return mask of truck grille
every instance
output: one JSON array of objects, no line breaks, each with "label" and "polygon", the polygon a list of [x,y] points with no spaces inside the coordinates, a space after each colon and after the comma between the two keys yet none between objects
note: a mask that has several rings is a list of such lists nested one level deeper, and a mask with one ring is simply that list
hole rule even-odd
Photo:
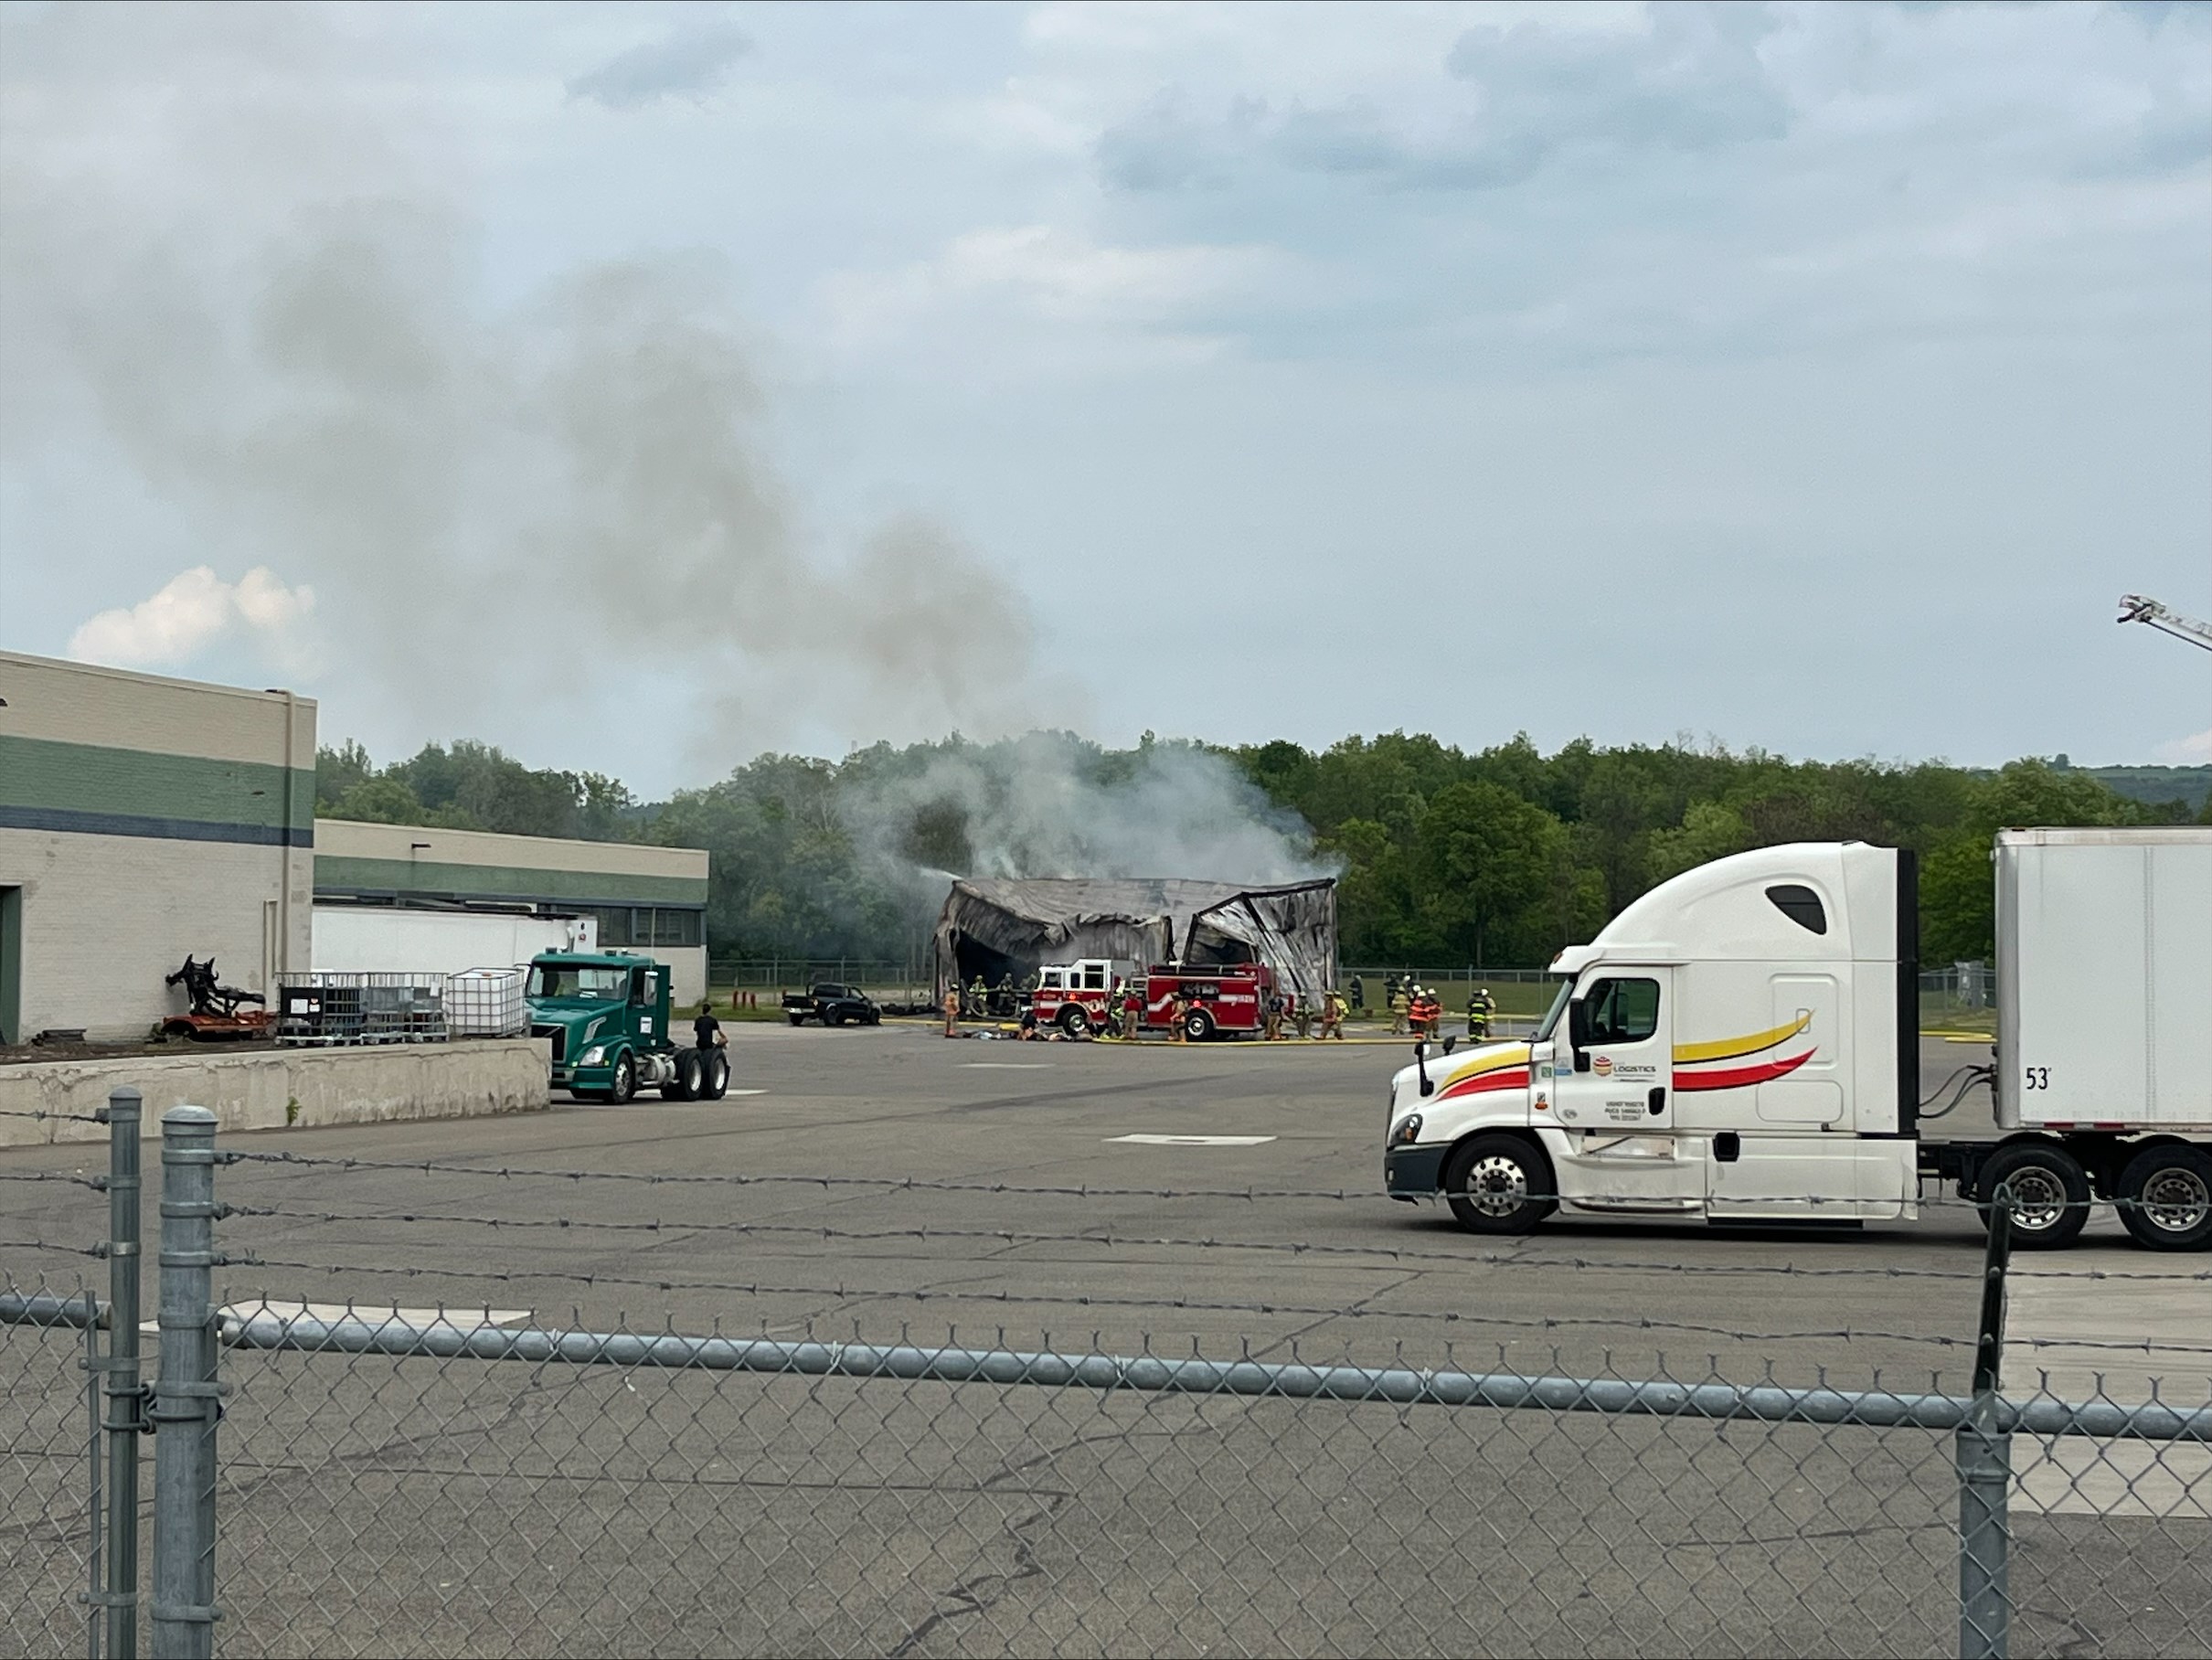
[{"label": "truck grille", "polygon": [[550,1038],[550,1059],[557,1065],[564,1061],[566,1028],[556,1025],[540,1025],[532,1027],[532,1036]]}]

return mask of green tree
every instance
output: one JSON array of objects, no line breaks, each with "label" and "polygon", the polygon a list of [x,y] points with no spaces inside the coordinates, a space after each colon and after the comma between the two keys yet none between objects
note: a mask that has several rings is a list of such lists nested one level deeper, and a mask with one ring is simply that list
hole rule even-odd
[{"label": "green tree", "polygon": [[1488,961],[1488,947],[1517,937],[1533,921],[1541,931],[1547,887],[1563,830],[1554,816],[1500,784],[1482,781],[1452,784],[1438,793],[1421,818],[1417,834],[1418,867],[1425,884],[1420,913],[1428,933],[1450,953],[1481,964]]}]

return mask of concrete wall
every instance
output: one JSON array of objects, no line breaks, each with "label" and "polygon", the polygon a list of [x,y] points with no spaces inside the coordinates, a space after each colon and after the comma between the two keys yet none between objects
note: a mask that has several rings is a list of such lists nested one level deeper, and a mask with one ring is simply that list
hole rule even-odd
[{"label": "concrete wall", "polygon": [[37,1111],[88,1116],[105,1104],[111,1089],[134,1086],[144,1097],[144,1136],[158,1139],[160,1113],[175,1104],[202,1105],[217,1112],[222,1132],[285,1128],[290,1112],[296,1127],[424,1120],[544,1110],[548,1102],[548,1055],[543,1041],[519,1038],[331,1049],[180,1048],[178,1054],[0,1065],[0,1146],[107,1140],[104,1124],[7,1116]]},{"label": "concrete wall", "polygon": [[163,981],[187,955],[215,956],[225,983],[266,994],[273,974],[309,963],[315,708],[313,701],[0,652],[0,884],[10,956],[0,989],[0,1040],[18,1040],[46,1027],[82,1027],[96,1037],[135,1036],[185,1004]]}]

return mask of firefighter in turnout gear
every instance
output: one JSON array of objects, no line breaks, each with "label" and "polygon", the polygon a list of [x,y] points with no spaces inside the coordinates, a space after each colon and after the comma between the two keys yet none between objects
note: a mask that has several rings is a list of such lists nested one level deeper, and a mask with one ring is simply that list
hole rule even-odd
[{"label": "firefighter in turnout gear", "polygon": [[977,973],[972,979],[967,992],[968,1014],[972,1018],[984,1018],[987,1016],[989,995],[987,984],[981,974]]},{"label": "firefighter in turnout gear", "polygon": [[1388,1005],[1392,1019],[1391,1031],[1395,1037],[1407,1034],[1412,1001],[1403,984],[1395,984],[1389,995]]},{"label": "firefighter in turnout gear", "polygon": [[1467,1006],[1468,1037],[1478,1041],[1487,1039],[1491,1023],[1495,1012],[1495,1000],[1485,987],[1479,987],[1471,994]]}]

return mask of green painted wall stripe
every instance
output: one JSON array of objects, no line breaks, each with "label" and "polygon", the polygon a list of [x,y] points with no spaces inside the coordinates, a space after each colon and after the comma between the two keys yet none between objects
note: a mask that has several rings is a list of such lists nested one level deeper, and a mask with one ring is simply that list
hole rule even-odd
[{"label": "green painted wall stripe", "polygon": [[[134,750],[0,734],[0,809],[16,809],[18,814],[65,814],[83,819],[179,823],[262,830],[264,838],[305,845],[313,839],[314,778],[314,769],[162,754]],[[240,839],[228,835],[209,839]]]},{"label": "green painted wall stripe", "polygon": [[582,904],[703,907],[708,896],[706,879],[617,873],[470,865],[419,860],[366,858],[317,854],[314,885],[317,892],[417,893],[474,897],[569,900]]}]

